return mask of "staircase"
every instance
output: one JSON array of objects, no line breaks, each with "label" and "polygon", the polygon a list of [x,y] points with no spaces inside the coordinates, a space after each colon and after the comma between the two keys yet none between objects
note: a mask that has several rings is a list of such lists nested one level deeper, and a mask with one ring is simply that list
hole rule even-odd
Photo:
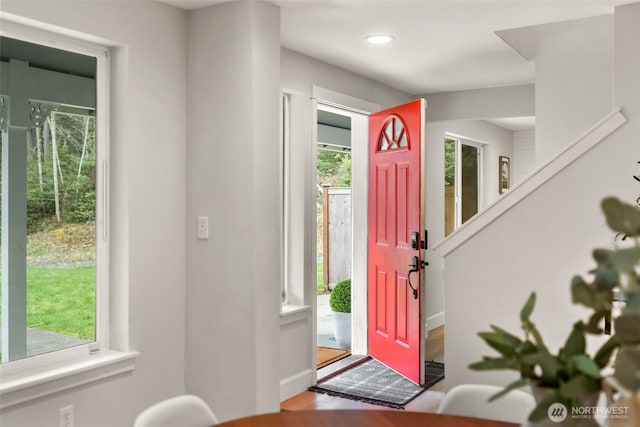
[{"label": "staircase", "polygon": [[551,349],[564,343],[574,321],[585,316],[580,308],[571,304],[570,281],[575,274],[586,275],[594,265],[591,256],[592,248],[612,246],[615,238],[607,227],[599,206],[600,200],[610,195],[628,198],[634,184],[631,171],[636,162],[638,142],[630,140],[626,131],[615,132],[628,122],[620,110],[616,109],[605,116],[550,160],[535,169],[499,199],[434,247],[435,252],[443,258],[444,268],[442,275],[445,301],[445,356],[447,389],[465,382],[505,385],[515,379],[515,374],[477,372],[467,369],[469,364],[493,353],[476,334],[487,329],[492,324],[499,325],[516,334],[520,332],[519,311],[532,290],[536,291],[538,300],[533,317]]}]

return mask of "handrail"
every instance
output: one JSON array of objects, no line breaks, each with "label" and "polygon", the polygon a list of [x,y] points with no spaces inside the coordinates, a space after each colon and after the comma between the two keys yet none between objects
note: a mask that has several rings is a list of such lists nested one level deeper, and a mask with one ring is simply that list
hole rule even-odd
[{"label": "handrail", "polygon": [[595,124],[584,132],[549,160],[537,167],[498,199],[490,204],[483,210],[444,239],[435,244],[433,248],[437,254],[444,257],[453,251],[467,240],[497,219],[546,182],[583,155],[617,129],[627,121],[618,107],[606,115]]}]

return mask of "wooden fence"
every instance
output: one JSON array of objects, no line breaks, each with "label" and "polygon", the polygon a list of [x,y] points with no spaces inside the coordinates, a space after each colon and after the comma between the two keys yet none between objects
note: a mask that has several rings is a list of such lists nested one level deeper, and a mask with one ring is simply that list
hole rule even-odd
[{"label": "wooden fence", "polygon": [[323,284],[326,292],[337,283],[351,277],[352,249],[352,221],[351,198],[351,188],[342,188],[323,186]]}]

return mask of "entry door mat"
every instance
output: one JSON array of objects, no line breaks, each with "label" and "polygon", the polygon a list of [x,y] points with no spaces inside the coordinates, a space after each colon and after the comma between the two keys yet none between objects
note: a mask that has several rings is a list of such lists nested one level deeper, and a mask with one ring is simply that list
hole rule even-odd
[{"label": "entry door mat", "polygon": [[426,361],[425,364],[425,382],[424,387],[427,389],[443,379],[445,375],[445,367],[444,363],[432,361]]},{"label": "entry door mat", "polygon": [[352,368],[340,373],[309,388],[310,391],[336,396],[367,403],[399,409],[403,409],[406,404],[425,390],[379,362],[372,358]]},{"label": "entry door mat", "polygon": [[317,349],[317,369],[319,369],[349,356],[351,353],[349,350],[318,346]]}]

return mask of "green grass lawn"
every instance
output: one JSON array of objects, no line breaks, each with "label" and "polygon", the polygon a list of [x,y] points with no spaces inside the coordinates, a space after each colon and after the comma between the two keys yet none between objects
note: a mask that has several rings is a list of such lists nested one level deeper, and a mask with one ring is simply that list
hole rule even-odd
[{"label": "green grass lawn", "polygon": [[95,265],[57,268],[35,267],[27,267],[27,326],[78,337],[84,339],[95,340]]}]

